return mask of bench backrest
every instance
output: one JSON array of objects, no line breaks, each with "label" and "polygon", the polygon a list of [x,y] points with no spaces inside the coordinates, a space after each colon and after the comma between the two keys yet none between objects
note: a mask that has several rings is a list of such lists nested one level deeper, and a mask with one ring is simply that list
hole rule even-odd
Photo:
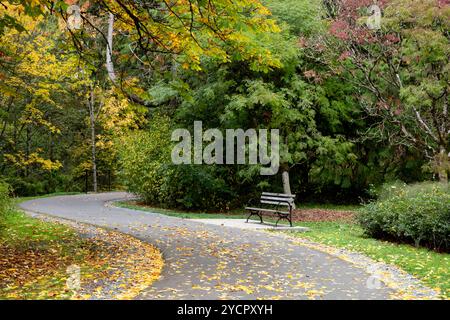
[{"label": "bench backrest", "polygon": [[263,192],[259,201],[263,204],[280,205],[292,207],[294,203],[295,195],[291,194],[285,194],[273,193]]}]

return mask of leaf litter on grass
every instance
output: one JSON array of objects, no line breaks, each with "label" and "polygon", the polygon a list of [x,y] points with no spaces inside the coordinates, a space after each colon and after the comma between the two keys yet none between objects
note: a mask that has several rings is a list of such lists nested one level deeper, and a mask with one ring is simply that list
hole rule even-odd
[{"label": "leaf litter on grass", "polygon": [[[162,256],[158,249],[133,237],[117,232],[110,231],[62,219],[39,216],[53,225],[62,226],[60,230],[68,230],[61,237],[49,240],[45,244],[39,242],[38,232],[32,245],[28,242],[14,246],[10,243],[0,242],[0,296],[4,299],[132,299],[159,277],[163,266]],[[66,272],[66,268],[72,265],[80,265],[80,280],[79,287],[70,289],[65,285],[70,275]]]}]

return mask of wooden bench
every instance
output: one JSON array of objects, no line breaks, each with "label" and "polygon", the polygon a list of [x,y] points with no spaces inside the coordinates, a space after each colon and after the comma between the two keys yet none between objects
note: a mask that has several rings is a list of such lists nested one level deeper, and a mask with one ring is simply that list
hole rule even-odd
[{"label": "wooden bench", "polygon": [[[255,207],[251,206],[244,208],[250,212],[250,214],[247,219],[247,222],[252,215],[257,215],[263,224],[262,214],[270,214],[277,215],[278,219],[276,222],[276,226],[281,219],[285,219],[289,221],[291,228],[292,226],[292,211],[294,207],[294,201],[295,195],[289,194],[284,194],[263,192],[259,200],[263,208]],[[282,206],[284,210],[280,210]]]}]

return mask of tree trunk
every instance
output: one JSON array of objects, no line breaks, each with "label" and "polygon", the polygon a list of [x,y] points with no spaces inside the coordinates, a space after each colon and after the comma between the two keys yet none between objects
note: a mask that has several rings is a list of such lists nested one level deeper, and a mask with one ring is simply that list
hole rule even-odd
[{"label": "tree trunk", "polygon": [[91,87],[90,98],[90,100],[88,100],[89,112],[90,119],[91,139],[92,162],[93,180],[93,190],[95,193],[98,191],[97,182],[97,176],[96,155],[96,144],[95,123],[94,101],[94,91],[93,87]]},{"label": "tree trunk", "polygon": [[[283,189],[285,194],[292,194],[291,192],[290,183],[289,172],[287,168],[283,168],[282,171],[282,179]],[[295,209],[295,203],[293,203],[292,206],[293,209]]]},{"label": "tree trunk", "polygon": [[109,15],[108,28],[107,40],[106,57],[106,66],[109,78],[115,85],[116,79],[116,75],[114,70],[114,66],[112,60],[112,52],[113,40],[114,20],[114,16],[111,12]]},{"label": "tree trunk", "polygon": [[282,177],[283,189],[285,194],[291,194],[290,182],[289,177],[289,172],[287,170],[283,170],[282,173]]},{"label": "tree trunk", "polygon": [[26,142],[25,159],[27,163],[25,166],[25,177],[28,177],[29,173],[29,169],[28,168],[29,164],[28,163],[30,155],[30,128],[28,124],[26,126]]},{"label": "tree trunk", "polygon": [[[114,16],[111,12],[109,15],[108,26],[107,42],[106,53],[106,67],[108,74],[108,76],[113,84],[117,86],[118,85],[117,81],[117,77],[114,69],[114,65],[112,60],[113,48],[114,19]],[[133,93],[129,92],[121,86],[119,87],[125,95],[129,100],[133,102],[149,108],[157,107],[150,101],[146,101],[141,98],[137,95]]]}]

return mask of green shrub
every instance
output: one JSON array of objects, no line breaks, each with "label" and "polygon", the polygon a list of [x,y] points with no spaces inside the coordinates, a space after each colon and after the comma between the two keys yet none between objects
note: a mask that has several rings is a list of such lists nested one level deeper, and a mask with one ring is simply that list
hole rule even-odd
[{"label": "green shrub", "polygon": [[377,201],[369,203],[360,212],[357,219],[365,231],[371,237],[402,242],[414,243],[417,246],[422,245],[436,250],[449,251],[450,247],[450,188],[448,184],[438,183],[423,183],[407,186],[396,183],[383,188]]},{"label": "green shrub", "polygon": [[[11,205],[11,201],[9,196],[10,194],[10,189],[9,185],[4,182],[0,180],[0,218],[7,212]],[[1,225],[1,220],[0,223]]]},{"label": "green shrub", "polygon": [[165,172],[162,167],[170,162],[170,122],[168,118],[164,117],[158,117],[152,120],[152,125],[147,131],[139,131],[131,134],[118,143],[121,168],[119,173],[123,183],[132,192],[142,197],[145,202],[152,203],[159,203],[161,196],[160,191]]},{"label": "green shrub", "polygon": [[405,182],[396,180],[396,181],[391,182],[382,184],[381,186],[373,187],[369,190],[368,194],[369,194],[371,198],[381,200],[387,199],[396,194],[400,191],[404,189],[408,186]]},{"label": "green shrub", "polygon": [[[55,171],[51,172],[45,171],[35,172],[27,176],[12,174],[7,175],[4,180],[9,184],[15,196],[35,196],[49,194],[49,193],[80,190],[84,190],[84,178],[76,180],[69,174],[62,172]],[[81,184],[81,188],[77,186]]]},{"label": "green shrub", "polygon": [[186,165],[168,165],[161,189],[164,206],[175,208],[177,207],[187,209],[203,209],[224,210],[229,208],[233,200],[237,198],[231,188],[224,179],[226,175],[222,173],[226,170],[224,167],[212,166]]},{"label": "green shrub", "polygon": [[236,199],[231,186],[225,180],[229,175],[225,166],[173,165],[171,161],[171,152],[172,148],[170,120],[166,117],[157,117],[152,120],[152,125],[148,130],[135,133],[127,137],[119,143],[120,147],[119,153],[121,166],[120,175],[123,184],[132,192],[138,195],[147,203],[168,208],[179,208],[192,210],[197,209],[227,209],[232,201]]},{"label": "green shrub", "polygon": [[47,193],[45,190],[45,185],[47,182],[47,180],[42,180],[40,181],[36,179],[23,177],[12,177],[7,180],[9,184],[14,191],[14,195],[27,196],[32,196],[41,195]]}]

